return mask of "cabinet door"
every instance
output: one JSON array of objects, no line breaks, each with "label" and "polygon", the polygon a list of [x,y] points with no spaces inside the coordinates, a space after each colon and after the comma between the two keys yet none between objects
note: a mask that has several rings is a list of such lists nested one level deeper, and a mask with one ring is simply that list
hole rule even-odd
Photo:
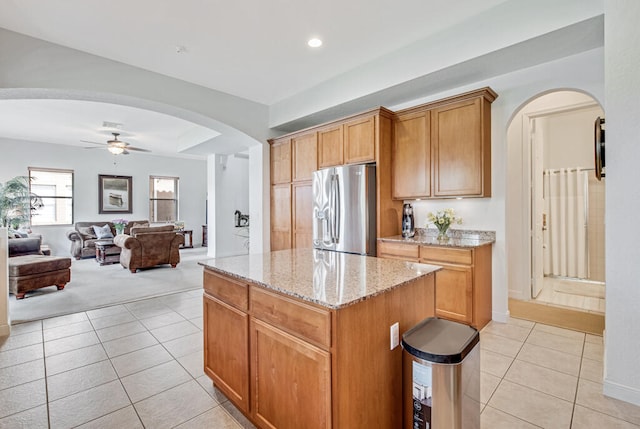
[{"label": "cabinet door", "polygon": [[331,127],[318,131],[318,167],[321,168],[340,165],[344,164],[343,151],[343,129],[342,125],[339,125]]},{"label": "cabinet door", "polygon": [[294,137],[291,139],[293,155],[293,165],[292,167],[293,181],[304,181],[312,179],[312,173],[318,169],[317,154],[317,134],[316,132]]},{"label": "cabinet door", "polygon": [[205,371],[219,389],[241,410],[245,412],[249,411],[249,329],[249,316],[245,313],[238,310],[204,293],[203,297],[204,307],[203,315],[204,331],[204,367]]},{"label": "cabinet door", "polygon": [[271,183],[273,184],[286,183],[291,181],[291,143],[289,139],[285,139],[281,140],[276,140],[271,144],[270,153]]},{"label": "cabinet door", "polygon": [[437,197],[452,196],[483,196],[483,184],[485,161],[490,161],[490,143],[485,144],[481,116],[482,103],[480,98],[446,105],[432,110],[431,116],[434,180],[434,189],[433,196]]},{"label": "cabinet door", "polygon": [[443,266],[442,270],[436,272],[435,297],[435,312],[436,316],[469,324],[473,323],[473,279],[472,268],[467,266],[442,265],[442,263],[430,262]]},{"label": "cabinet door", "polygon": [[285,184],[283,185],[273,185],[271,189],[271,251],[287,249],[291,248],[291,196],[291,184]]},{"label": "cabinet door", "polygon": [[331,428],[331,363],[330,354],[285,332],[252,318],[251,323],[251,359],[252,403],[253,416],[259,426],[269,428],[304,428],[308,429]]},{"label": "cabinet door", "polygon": [[312,182],[305,182],[303,183],[297,183],[293,184],[293,248],[311,248],[313,231],[312,226],[312,214],[313,210],[312,201]]},{"label": "cabinet door", "polygon": [[398,116],[394,122],[394,135],[392,157],[393,199],[411,199],[431,196],[431,156],[430,133],[430,111],[423,111]]},{"label": "cabinet door", "polygon": [[347,122],[343,125],[344,137],[344,160],[345,164],[356,163],[375,162],[375,116],[368,116],[370,117],[361,118]]}]

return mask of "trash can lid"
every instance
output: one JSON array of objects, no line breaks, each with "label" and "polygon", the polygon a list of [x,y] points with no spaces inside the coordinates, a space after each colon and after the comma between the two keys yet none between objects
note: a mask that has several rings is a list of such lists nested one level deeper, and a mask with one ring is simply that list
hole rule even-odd
[{"label": "trash can lid", "polygon": [[404,333],[402,339],[402,347],[412,355],[430,362],[446,364],[455,364],[460,363],[479,341],[479,333],[475,328],[459,323],[433,317],[431,317],[422,321],[412,328]]}]

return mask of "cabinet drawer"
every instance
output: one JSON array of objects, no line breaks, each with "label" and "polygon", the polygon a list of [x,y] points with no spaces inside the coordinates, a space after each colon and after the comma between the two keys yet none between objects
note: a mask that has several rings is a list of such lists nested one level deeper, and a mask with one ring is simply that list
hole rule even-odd
[{"label": "cabinet drawer", "polygon": [[472,265],[472,249],[448,248],[440,247],[420,246],[420,259],[428,261],[441,262],[453,264],[459,264]]},{"label": "cabinet drawer", "polygon": [[217,298],[221,301],[243,311],[248,311],[248,285],[246,284],[218,274],[208,270],[205,270],[204,275],[204,288],[207,293]]},{"label": "cabinet drawer", "polygon": [[251,312],[253,316],[284,330],[298,335],[320,345],[331,347],[331,316],[329,311],[310,306],[287,297],[275,294],[258,287],[252,287],[250,293]]},{"label": "cabinet drawer", "polygon": [[401,259],[413,260],[417,260],[419,257],[419,245],[390,242],[378,241],[378,252],[379,256],[384,257],[389,257]]}]

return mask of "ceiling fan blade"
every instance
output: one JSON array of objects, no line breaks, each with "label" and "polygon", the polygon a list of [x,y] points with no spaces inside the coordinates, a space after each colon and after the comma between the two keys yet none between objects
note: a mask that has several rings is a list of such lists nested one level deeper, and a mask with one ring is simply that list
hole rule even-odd
[{"label": "ceiling fan blade", "polygon": [[80,142],[92,144],[104,146],[107,146],[107,144],[105,143],[94,142],[92,141],[80,140]]},{"label": "ceiling fan blade", "polygon": [[144,148],[139,148],[131,146],[127,146],[126,149],[129,150],[137,151],[142,152],[151,152],[151,150],[143,149]]}]

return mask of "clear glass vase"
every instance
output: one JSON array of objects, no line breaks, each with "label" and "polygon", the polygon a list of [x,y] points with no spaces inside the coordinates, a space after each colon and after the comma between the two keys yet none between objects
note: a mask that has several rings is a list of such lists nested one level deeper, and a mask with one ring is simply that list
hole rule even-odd
[{"label": "clear glass vase", "polygon": [[116,235],[123,234],[124,232],[124,225],[115,225],[114,228],[115,226]]},{"label": "clear glass vase", "polygon": [[437,239],[442,241],[450,239],[448,238],[447,232],[449,228],[449,225],[440,225],[442,226],[437,226],[438,232]]}]

